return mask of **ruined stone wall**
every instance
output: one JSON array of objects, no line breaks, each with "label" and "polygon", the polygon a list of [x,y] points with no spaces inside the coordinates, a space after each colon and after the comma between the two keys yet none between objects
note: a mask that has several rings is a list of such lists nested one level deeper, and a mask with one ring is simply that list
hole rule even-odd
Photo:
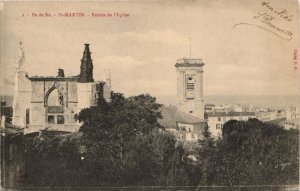
[{"label": "ruined stone wall", "polygon": [[[74,116],[78,111],[78,90],[77,81],[59,80],[61,81],[51,80],[41,80],[37,81],[32,81],[31,107],[30,114],[30,123],[29,127],[28,132],[34,132],[43,129],[47,127],[54,130],[67,131],[77,131],[79,124],[75,121]],[[56,92],[58,92],[57,98],[60,105],[58,106],[51,105],[49,101],[49,97]],[[49,116],[54,118],[49,121]]]}]

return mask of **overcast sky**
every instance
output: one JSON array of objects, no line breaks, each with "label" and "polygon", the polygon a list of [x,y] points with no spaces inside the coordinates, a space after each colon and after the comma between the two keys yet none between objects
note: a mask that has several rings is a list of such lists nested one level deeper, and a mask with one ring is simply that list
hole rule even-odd
[{"label": "overcast sky", "polygon": [[[47,3],[29,2],[25,3],[17,2],[6,2],[4,6],[2,32],[2,52],[3,58],[1,63],[2,79],[4,72],[7,79],[13,79],[15,61],[18,51],[18,41],[23,41],[26,57],[25,68],[31,76],[35,75],[56,76],[59,67],[64,69],[66,76],[79,74],[80,62],[84,48],[84,43],[90,43],[94,68],[94,80],[103,80],[103,69],[111,70],[113,91],[122,92],[126,95],[134,95],[142,93],[149,93],[154,96],[176,96],[176,59],[190,56],[190,36],[191,40],[192,58],[202,58],[205,64],[204,69],[204,95],[296,95],[299,91],[299,70],[294,70],[294,49],[297,49],[297,0],[281,1],[268,1],[270,6],[275,10],[281,11],[285,9],[292,21],[287,21],[270,11],[266,6],[262,6],[263,1],[249,0],[215,0],[207,1],[179,1],[117,2],[83,2]],[[258,19],[253,18],[260,13],[266,13],[273,16],[272,24],[283,30],[287,30],[293,33],[292,40],[285,40],[279,37],[288,37],[280,32],[271,33],[272,29]],[[83,12],[85,17],[31,17],[32,13],[46,13],[50,14]],[[91,17],[91,13],[129,13],[129,17],[124,18],[112,17]],[[248,23],[253,25],[240,24],[234,27],[237,23]]]}]

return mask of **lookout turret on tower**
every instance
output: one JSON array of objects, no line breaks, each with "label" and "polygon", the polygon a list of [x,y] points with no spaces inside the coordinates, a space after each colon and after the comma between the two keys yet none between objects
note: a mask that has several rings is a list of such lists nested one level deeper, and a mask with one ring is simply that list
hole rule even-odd
[{"label": "lookout turret on tower", "polygon": [[80,73],[80,77],[79,82],[83,83],[90,82],[94,82],[93,75],[93,65],[91,57],[91,53],[89,48],[89,44],[85,44],[85,49],[83,53],[83,57],[81,61]]}]

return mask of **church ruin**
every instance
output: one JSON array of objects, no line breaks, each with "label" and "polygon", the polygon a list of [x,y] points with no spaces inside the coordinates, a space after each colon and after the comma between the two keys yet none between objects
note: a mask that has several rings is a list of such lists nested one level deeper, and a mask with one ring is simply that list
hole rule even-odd
[{"label": "church ruin", "polygon": [[95,106],[99,97],[103,97],[106,101],[110,101],[111,91],[111,78],[109,72],[106,72],[105,81],[94,81],[93,74],[93,63],[89,46],[89,44],[85,44],[85,47],[81,61],[80,70],[80,74],[76,76],[64,76],[64,70],[59,68],[57,76],[28,76],[28,74],[23,68],[25,57],[21,42],[20,45],[21,53],[19,58],[15,76],[15,84],[13,108],[13,118],[12,122],[14,126],[24,128],[24,134],[37,132],[46,128],[52,130],[66,132],[73,132],[78,131],[81,124],[74,119],[75,114],[79,113],[81,109],[87,108],[91,106]]}]

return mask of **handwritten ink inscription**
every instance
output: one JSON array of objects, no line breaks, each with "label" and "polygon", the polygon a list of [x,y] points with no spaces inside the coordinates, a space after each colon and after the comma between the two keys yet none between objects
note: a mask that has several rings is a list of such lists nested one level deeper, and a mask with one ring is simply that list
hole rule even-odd
[{"label": "handwritten ink inscription", "polygon": [[[257,13],[253,18],[255,22],[251,23],[239,23],[234,25],[234,27],[241,25],[250,25],[270,32],[280,38],[288,41],[292,39],[293,39],[294,35],[291,31],[284,28],[278,24],[279,23],[283,23],[287,24],[294,20],[293,19],[294,15],[289,13],[287,9],[277,9],[272,6],[270,2],[264,2],[264,0],[261,4],[265,11],[261,13]],[[277,24],[275,24],[276,22],[277,21]]]},{"label": "handwritten ink inscription", "polygon": [[262,6],[264,7],[265,6],[269,11],[274,13],[274,14],[287,21],[292,21],[292,18],[294,15],[289,14],[286,9],[278,10],[274,9],[269,2],[262,2]]}]

